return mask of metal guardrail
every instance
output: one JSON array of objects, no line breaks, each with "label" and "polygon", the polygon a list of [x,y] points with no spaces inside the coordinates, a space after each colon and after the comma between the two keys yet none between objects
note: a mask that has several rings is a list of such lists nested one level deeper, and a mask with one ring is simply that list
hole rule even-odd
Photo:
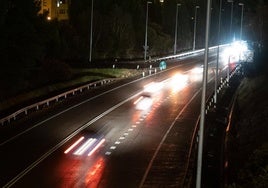
[{"label": "metal guardrail", "polygon": [[65,92],[50,98],[37,102],[33,104],[20,109],[9,115],[1,119],[0,122],[3,126],[6,123],[10,123],[12,119],[13,120],[16,120],[17,116],[22,115],[22,114],[27,115],[30,110],[39,110],[40,107],[45,105],[48,106],[54,101],[57,102],[62,98],[66,99],[67,97],[71,95],[72,96],[76,94],[74,93],[80,92],[80,93],[84,91],[84,90],[88,90],[93,87],[93,88],[108,83],[109,83],[114,81],[118,79],[106,79],[102,80],[90,83],[76,88]]},{"label": "metal guardrail", "polygon": [[[102,85],[113,81],[117,79],[106,79],[102,80],[87,84],[79,87],[60,94],[50,98],[40,101],[28,106],[24,107],[5,117],[1,119],[0,120],[0,124],[3,125],[6,123],[10,123],[12,119],[13,120],[16,120],[18,116],[23,114],[28,116],[28,112],[31,110],[39,110],[40,106],[45,106],[43,105],[49,106],[50,103],[54,101],[58,102],[60,98],[67,98],[67,96],[72,95],[73,95],[78,91],[82,92],[83,90],[87,89],[87,90],[92,87],[96,87],[98,85]],[[204,50],[205,49],[202,49],[193,51],[187,52],[185,52],[180,54],[168,56],[160,58],[156,58],[146,62],[155,62],[165,60],[175,59],[176,58],[188,56],[193,54],[203,52]],[[225,45],[221,45],[218,47],[223,47],[229,45],[227,44],[223,44]],[[210,47],[210,49],[215,49],[219,46],[213,46],[215,47]],[[152,73],[151,66],[149,69],[149,74],[151,74]],[[145,76],[145,72],[143,72],[141,76]],[[156,72],[156,71],[157,70],[153,71]]]},{"label": "metal guardrail", "polygon": [[[147,62],[155,62],[164,60],[168,60],[178,58],[187,56],[197,53],[204,52],[205,49],[199,49],[201,50],[196,50],[182,53],[175,55],[166,56],[166,57],[157,58],[150,60],[145,61]],[[229,44],[222,44],[224,45],[219,45],[220,48],[225,47],[231,45]],[[211,50],[219,48],[217,47],[219,46],[215,46],[208,48]]]},{"label": "metal guardrail", "polygon": [[[197,145],[199,136],[198,131],[200,129],[198,129],[200,122],[200,116],[199,116],[195,126],[194,131],[192,135],[189,151],[187,155],[187,162],[185,172],[183,179],[183,186],[186,186],[187,182],[189,185],[189,181],[187,181],[189,170],[191,159],[193,155],[194,149]],[[214,93],[212,93],[208,98],[206,101],[206,108],[205,113],[207,114],[209,109],[214,108],[215,103],[214,102]],[[222,80],[220,84],[218,87],[217,92],[219,93],[223,88],[228,86],[228,81],[226,77],[223,82]],[[230,78],[231,78],[238,72],[239,72],[241,68],[241,64],[240,63],[230,74]],[[228,123],[229,121],[228,126],[232,118],[229,113]],[[231,112],[233,110],[233,106],[232,104],[232,108]],[[232,112],[231,113],[232,115]]]}]

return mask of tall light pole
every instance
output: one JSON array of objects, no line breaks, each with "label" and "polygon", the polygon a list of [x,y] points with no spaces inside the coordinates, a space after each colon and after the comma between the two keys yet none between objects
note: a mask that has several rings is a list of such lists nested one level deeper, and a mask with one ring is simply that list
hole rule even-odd
[{"label": "tall light pole", "polygon": [[176,6],[176,17],[175,30],[174,45],[174,56],[176,54],[177,48],[177,34],[178,20],[178,7],[182,5],[178,3]]},{"label": "tall light pole", "polygon": [[217,42],[218,42],[217,53],[216,69],[215,72],[215,79],[214,94],[214,103],[217,104],[217,92],[218,82],[219,72],[218,74],[219,66],[219,54],[220,44],[220,40],[221,24],[221,18],[222,4],[222,0],[220,0],[219,11],[218,29]]},{"label": "tall light pole", "polygon": [[199,7],[200,6],[195,6],[195,12],[194,25],[194,30],[193,43],[193,50],[195,50],[196,34],[196,26],[197,14],[197,10]]},{"label": "tall light pole", "polygon": [[240,32],[240,42],[242,39],[242,35],[243,21],[244,8],[244,4],[243,3],[239,3],[240,6],[242,6],[241,15],[241,19]]},{"label": "tall light pole", "polygon": [[230,18],[230,36],[232,41],[232,36],[233,38],[232,33],[232,25],[233,11],[233,2],[235,1],[231,0],[227,0],[227,2],[231,3],[231,7]]},{"label": "tall light pole", "polygon": [[207,8],[206,25],[205,44],[205,53],[204,64],[203,75],[202,90],[201,107],[200,122],[199,135],[198,150],[197,167],[196,184],[196,188],[201,188],[202,165],[203,145],[204,134],[205,114],[206,91],[207,80],[208,70],[208,65],[209,37],[210,20],[211,6],[211,0],[207,0]]},{"label": "tall light pole", "polygon": [[89,62],[91,62],[92,56],[92,40],[93,26],[93,0],[91,2],[91,14],[90,29],[90,47],[89,58]]},{"label": "tall light pole", "polygon": [[145,37],[144,52],[144,61],[146,61],[148,47],[147,44],[147,33],[148,27],[147,29],[148,25],[148,8],[149,4],[153,3],[149,1],[147,1],[146,12],[146,20],[145,33]]}]

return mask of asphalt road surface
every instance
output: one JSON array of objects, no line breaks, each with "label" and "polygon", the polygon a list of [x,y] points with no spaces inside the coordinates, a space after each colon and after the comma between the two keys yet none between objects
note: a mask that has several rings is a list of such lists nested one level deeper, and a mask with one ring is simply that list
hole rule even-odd
[{"label": "asphalt road surface", "polygon": [[[203,54],[198,54],[187,58],[173,60],[168,63],[168,69],[149,76],[143,77],[133,80],[128,80],[113,84],[82,94],[51,109],[45,109],[43,113],[27,119],[6,130],[1,139],[0,148],[0,185],[6,187],[93,187],[107,188],[114,187],[118,188],[157,187],[181,187],[185,173],[188,154],[193,133],[200,113],[201,85],[202,72],[198,69],[192,71],[196,67],[200,67],[203,63]],[[215,52],[211,52],[210,58],[208,84],[208,96],[213,92],[214,82]],[[147,91],[144,86],[156,82],[152,91]],[[145,107],[137,110],[137,105],[145,102]],[[181,73],[178,77],[172,78],[177,73]],[[225,71],[219,74],[225,77]]]}]

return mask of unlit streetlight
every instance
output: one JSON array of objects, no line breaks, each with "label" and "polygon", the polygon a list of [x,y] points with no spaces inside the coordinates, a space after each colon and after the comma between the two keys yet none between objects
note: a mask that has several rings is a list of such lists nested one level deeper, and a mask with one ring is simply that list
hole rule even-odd
[{"label": "unlit streetlight", "polygon": [[147,29],[148,25],[148,8],[149,4],[153,3],[149,1],[147,1],[146,12],[146,20],[145,33],[145,37],[144,52],[144,61],[146,61],[148,47],[147,44],[147,33],[148,27]]},{"label": "unlit streetlight", "polygon": [[230,36],[232,41],[232,36],[233,38],[232,33],[232,25],[233,11],[233,2],[235,1],[231,0],[227,0],[228,3],[231,3],[231,7],[230,18]]},{"label": "unlit streetlight", "polygon": [[93,26],[93,0],[91,2],[91,16],[90,31],[90,49],[89,58],[89,62],[91,62],[92,56],[92,40]]},{"label": "unlit streetlight", "polygon": [[240,40],[242,40],[242,35],[243,21],[244,8],[244,4],[243,3],[239,3],[239,4],[242,8],[241,13],[241,19],[240,32]]},{"label": "unlit streetlight", "polygon": [[174,42],[174,56],[176,54],[177,48],[177,34],[178,20],[178,7],[182,5],[178,3],[176,6],[176,16],[175,31],[175,35],[174,39],[175,37]]},{"label": "unlit streetlight", "polygon": [[197,13],[197,9],[201,7],[198,6],[195,6],[195,12],[194,25],[194,30],[193,43],[193,50],[195,50],[196,35],[196,27]]}]

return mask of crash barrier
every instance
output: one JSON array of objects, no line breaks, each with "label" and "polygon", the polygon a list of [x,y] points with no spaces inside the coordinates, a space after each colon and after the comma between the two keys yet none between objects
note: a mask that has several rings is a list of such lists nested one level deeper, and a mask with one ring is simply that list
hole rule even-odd
[{"label": "crash barrier", "polygon": [[[200,49],[198,50],[190,51],[181,53],[179,54],[167,56],[159,58],[152,59],[150,60],[145,61],[147,62],[156,62],[165,60],[169,60],[179,58],[184,57],[195,54],[200,53],[205,51],[205,49]],[[220,48],[225,47],[231,45],[229,44],[222,44],[224,45],[214,46],[209,48],[209,50],[214,50],[218,48],[218,47]]]},{"label": "crash barrier", "polygon": [[51,103],[56,102],[57,102],[62,99],[66,99],[66,98],[82,92],[91,88],[94,88],[105,84],[110,83],[118,79],[103,79],[105,80],[96,81],[70,90],[55,96],[35,103],[20,109],[9,115],[5,117],[0,120],[1,125],[3,125],[6,123],[10,123],[12,119],[13,120],[16,120],[18,116],[27,115],[31,111],[38,110],[43,107],[45,106],[49,106]]},{"label": "crash barrier", "polygon": [[[194,129],[192,136],[188,154],[187,155],[187,159],[185,171],[182,184],[183,184],[183,187],[191,187],[191,185],[195,180],[192,179],[195,172],[190,173],[190,169],[196,169],[193,167],[196,160],[198,144],[199,140],[199,132],[200,116],[199,116]],[[210,109],[216,108],[215,100],[214,99],[214,93],[213,93],[207,98],[206,102],[205,113],[207,114]],[[228,87],[228,79],[227,77],[223,80],[221,80],[220,84],[215,92],[220,93],[222,89]],[[230,80],[236,73],[240,73],[241,69],[241,64],[239,64],[236,68],[231,71],[230,76]],[[230,126],[233,110],[233,103],[229,115],[227,122],[228,120],[228,126]]]}]

